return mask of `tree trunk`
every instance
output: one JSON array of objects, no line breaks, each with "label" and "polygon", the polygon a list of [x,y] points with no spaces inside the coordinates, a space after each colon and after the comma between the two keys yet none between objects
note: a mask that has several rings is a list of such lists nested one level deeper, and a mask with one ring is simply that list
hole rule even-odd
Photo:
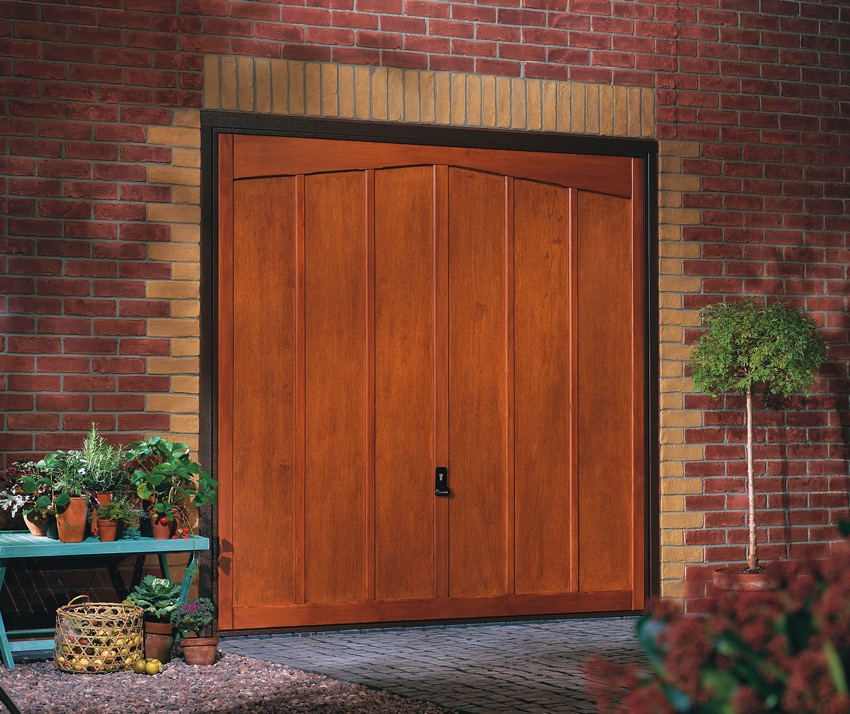
[{"label": "tree trunk", "polygon": [[748,566],[749,571],[756,571],[759,566],[757,551],[757,537],[755,513],[754,471],[753,458],[753,423],[751,390],[747,390],[746,395],[747,458],[747,485],[749,509],[748,525],[749,531]]}]

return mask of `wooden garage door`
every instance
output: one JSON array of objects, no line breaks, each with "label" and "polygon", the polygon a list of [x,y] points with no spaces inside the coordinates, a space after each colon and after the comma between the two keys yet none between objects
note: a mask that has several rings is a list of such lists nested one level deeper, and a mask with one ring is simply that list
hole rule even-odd
[{"label": "wooden garage door", "polygon": [[[235,629],[640,609],[644,598],[644,549],[642,167],[637,159],[278,137],[224,135],[219,138],[218,349],[219,606],[221,630]],[[436,472],[447,468],[448,495],[436,495]]]}]

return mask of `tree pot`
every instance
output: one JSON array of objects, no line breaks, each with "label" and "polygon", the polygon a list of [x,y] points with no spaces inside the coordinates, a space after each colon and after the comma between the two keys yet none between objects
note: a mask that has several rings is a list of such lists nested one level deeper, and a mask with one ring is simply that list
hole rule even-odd
[{"label": "tree pot", "polygon": [[59,538],[60,542],[81,542],[85,539],[88,513],[88,506],[86,497],[72,497],[69,504],[61,513],[57,513],[56,518]]},{"label": "tree pot", "polygon": [[155,539],[168,539],[175,533],[176,527],[176,521],[170,521],[165,525],[159,524],[160,517],[152,514],[151,513],[150,520],[152,531],[152,537]]},{"label": "tree pot", "polygon": [[774,590],[779,587],[779,580],[776,571],[764,567],[760,573],[745,573],[746,566],[736,565],[716,569],[713,573],[713,584],[718,590],[735,591],[759,591]]},{"label": "tree pot", "polygon": [[219,637],[183,637],[180,642],[186,663],[192,665],[202,665],[206,666],[215,664],[217,655],[217,646],[219,641]]},{"label": "tree pot", "polygon": [[[99,506],[103,506],[112,501],[112,493],[99,492],[96,494]],[[91,535],[98,535],[99,527],[98,511],[96,508],[92,514],[91,527]]]},{"label": "tree pot", "polygon": [[49,518],[45,516],[43,517],[39,517],[28,514],[24,516],[24,523],[32,535],[40,537],[47,537],[48,532]]},{"label": "tree pot", "polygon": [[99,522],[99,530],[98,534],[101,542],[113,542],[117,540],[121,537],[122,523],[118,521],[101,519]]},{"label": "tree pot", "polygon": [[175,640],[173,626],[167,622],[161,622],[147,621],[144,623],[145,637],[145,658],[157,658],[163,663],[169,662],[171,658],[171,651]]}]

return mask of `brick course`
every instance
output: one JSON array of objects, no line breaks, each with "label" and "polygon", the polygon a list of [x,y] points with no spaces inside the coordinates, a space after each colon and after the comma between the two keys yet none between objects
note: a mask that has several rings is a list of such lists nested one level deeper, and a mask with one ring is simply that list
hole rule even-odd
[{"label": "brick course", "polygon": [[93,419],[114,441],[127,442],[150,430],[168,431],[197,447],[199,168],[199,110],[205,107],[243,111],[659,138],[659,269],[661,413],[662,579],[666,594],[691,594],[698,610],[710,565],[742,557],[743,457],[740,400],[693,394],[685,363],[702,305],[739,294],[788,297],[812,312],[830,341],[830,361],[810,398],[760,407],[756,415],[757,486],[767,507],[762,532],[766,559],[822,548],[834,534],[829,525],[848,512],[847,425],[850,421],[847,325],[850,153],[848,67],[850,8],[840,2],[505,0],[483,3],[418,0],[340,0],[319,8],[315,3],[262,4],[224,0],[61,3],[2,0],[0,182],[1,310],[4,379],[2,426],[4,459],[76,443]]}]

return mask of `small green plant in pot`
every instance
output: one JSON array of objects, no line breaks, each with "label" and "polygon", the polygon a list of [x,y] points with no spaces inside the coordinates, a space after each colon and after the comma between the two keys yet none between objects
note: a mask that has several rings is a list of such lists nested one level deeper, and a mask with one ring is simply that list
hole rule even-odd
[{"label": "small green plant in pot", "polygon": [[121,448],[110,445],[98,433],[96,424],[93,423],[83,442],[79,455],[85,469],[87,482],[96,492],[102,494],[123,490],[127,484],[128,477]]},{"label": "small green plant in pot", "polygon": [[121,537],[121,533],[124,527],[136,525],[145,514],[141,509],[134,508],[129,502],[123,499],[116,499],[102,505],[98,508],[99,536],[102,542],[114,541]]},{"label": "small green plant in pot", "polygon": [[48,524],[53,515],[52,506],[52,492],[50,479],[42,473],[34,461],[18,461],[5,469],[0,477],[0,509],[9,511],[12,517],[16,517],[19,512],[23,514],[25,524],[32,534],[38,536],[46,536]]},{"label": "small green plant in pot", "polygon": [[36,464],[40,476],[24,479],[25,488],[30,489],[46,488],[49,492],[50,510],[55,514],[59,539],[63,542],[81,542],[85,538],[89,510],[94,506],[96,493],[87,477],[84,463],[79,451],[58,451],[47,455]]},{"label": "small green plant in pot", "polygon": [[171,623],[182,635],[181,644],[185,660],[188,664],[199,665],[211,665],[215,663],[217,654],[217,646],[220,639],[216,636],[202,636],[212,623],[215,615],[215,609],[212,601],[207,598],[201,598],[194,600],[189,600],[177,607],[171,614]]},{"label": "small green plant in pot", "polygon": [[745,395],[747,440],[746,445],[749,543],[746,574],[755,574],[761,571],[758,558],[753,455],[753,392],[762,388],[767,394],[786,396],[808,392],[815,374],[825,359],[826,344],[813,319],[805,315],[793,305],[779,301],[766,305],[760,299],[710,305],[701,311],[701,321],[705,329],[691,353],[690,366],[696,389],[714,396],[723,393],[737,393]]},{"label": "small green plant in pot", "polygon": [[133,465],[131,481],[139,498],[148,503],[151,515],[160,522],[165,518],[165,524],[172,524],[177,520],[189,523],[187,504],[192,503],[198,508],[215,500],[217,483],[207,472],[203,471],[198,463],[190,458],[188,445],[181,443],[171,442],[158,436],[152,436],[148,440],[131,443],[125,457]]},{"label": "small green plant in pot", "polygon": [[155,658],[164,663],[170,661],[172,648],[174,643],[174,632],[170,620],[172,612],[178,607],[181,587],[168,579],[147,575],[128,597],[127,601],[142,608],[145,614],[145,658]]}]

